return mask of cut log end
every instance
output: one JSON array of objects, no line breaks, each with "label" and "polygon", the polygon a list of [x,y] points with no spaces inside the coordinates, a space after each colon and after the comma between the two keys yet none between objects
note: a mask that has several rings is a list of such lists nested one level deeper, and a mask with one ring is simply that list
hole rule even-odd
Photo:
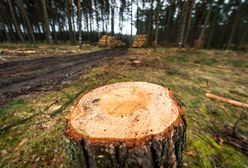
[{"label": "cut log end", "polygon": [[[186,125],[183,111],[174,98],[172,94],[168,89],[158,85],[144,82],[123,82],[100,87],[84,95],[77,101],[67,117],[66,133],[68,138],[75,142],[84,142],[84,152],[88,153],[87,156],[91,156],[90,161],[94,166],[99,167],[95,165],[96,154],[95,152],[99,149],[112,148],[116,151],[124,147],[129,153],[126,157],[127,161],[129,157],[136,160],[135,164],[144,164],[142,163],[138,163],[137,157],[131,153],[135,151],[145,150],[147,159],[155,159],[152,157],[158,157],[150,163],[159,161],[157,164],[161,166],[166,165],[178,165],[181,159],[181,152],[185,138],[185,129]],[[162,145],[166,145],[166,147],[171,156],[164,156],[166,152],[163,153]],[[118,161],[125,159],[125,158],[114,158]],[[159,149],[155,149],[154,144],[157,144]],[[134,164],[134,163],[125,163],[129,166]],[[110,157],[120,157],[115,155]],[[145,161],[145,157],[141,160]],[[118,165],[122,163],[114,163]]]}]

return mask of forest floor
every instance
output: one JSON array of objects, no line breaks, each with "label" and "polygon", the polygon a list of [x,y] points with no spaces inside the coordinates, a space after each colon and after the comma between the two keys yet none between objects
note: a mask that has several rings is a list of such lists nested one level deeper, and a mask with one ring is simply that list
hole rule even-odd
[{"label": "forest floor", "polygon": [[188,126],[187,131],[187,141],[186,148],[184,152],[184,167],[248,167],[248,119],[247,108],[243,108],[212,100],[206,97],[205,93],[210,92],[215,94],[247,103],[248,93],[248,53],[226,51],[220,50],[170,49],[159,48],[155,54],[152,49],[130,49],[126,55],[103,60],[96,66],[90,68],[80,76],[80,78],[64,86],[60,89],[45,91],[33,92],[29,94],[17,97],[0,108],[0,167],[66,167],[69,155],[66,154],[66,146],[68,142],[64,136],[65,117],[74,101],[79,95],[99,86],[111,83],[125,81],[145,81],[159,84],[170,88],[179,100],[185,109]]}]

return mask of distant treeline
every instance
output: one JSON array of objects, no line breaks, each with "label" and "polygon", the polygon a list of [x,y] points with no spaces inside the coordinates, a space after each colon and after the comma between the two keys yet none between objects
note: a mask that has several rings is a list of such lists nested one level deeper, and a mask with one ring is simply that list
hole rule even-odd
[{"label": "distant treeline", "polygon": [[[167,46],[210,48],[239,49],[248,45],[248,0],[151,0],[0,0],[0,37],[1,41],[21,42],[28,41],[32,43],[45,40],[49,43],[57,43],[60,41],[66,41],[70,40],[72,44],[87,42],[89,41],[94,42],[98,40],[101,35],[106,34],[116,35],[115,25],[116,20],[119,20],[118,27],[118,31],[123,32],[123,24],[129,24],[130,28],[131,36],[137,34],[148,34],[148,40],[150,46],[157,44]],[[137,27],[134,33],[133,26]]]}]

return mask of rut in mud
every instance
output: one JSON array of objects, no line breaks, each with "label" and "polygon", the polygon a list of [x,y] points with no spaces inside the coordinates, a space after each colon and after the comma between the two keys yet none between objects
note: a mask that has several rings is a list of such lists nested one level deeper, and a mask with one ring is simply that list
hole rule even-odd
[{"label": "rut in mud", "polygon": [[91,53],[75,55],[68,55],[57,57],[42,58],[23,60],[13,61],[0,64],[0,105],[2,105],[13,98],[19,95],[27,94],[33,91],[50,90],[56,87],[78,78],[81,73],[85,72],[86,69],[95,65],[101,60],[105,58],[110,58],[115,56],[119,56],[125,54],[127,50],[125,47],[120,49],[115,49],[99,51]]}]

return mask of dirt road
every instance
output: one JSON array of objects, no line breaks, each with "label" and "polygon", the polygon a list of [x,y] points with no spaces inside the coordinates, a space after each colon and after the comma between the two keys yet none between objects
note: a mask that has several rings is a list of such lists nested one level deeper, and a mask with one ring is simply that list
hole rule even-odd
[{"label": "dirt road", "polygon": [[88,68],[97,64],[101,60],[105,58],[110,58],[116,56],[122,55],[126,53],[127,49],[123,48],[121,49],[116,49],[100,51],[85,54],[54,57],[32,59],[13,61],[0,64],[0,105],[4,104],[9,100],[19,95],[27,94],[33,91],[48,90],[56,87],[66,83],[76,78]]}]

